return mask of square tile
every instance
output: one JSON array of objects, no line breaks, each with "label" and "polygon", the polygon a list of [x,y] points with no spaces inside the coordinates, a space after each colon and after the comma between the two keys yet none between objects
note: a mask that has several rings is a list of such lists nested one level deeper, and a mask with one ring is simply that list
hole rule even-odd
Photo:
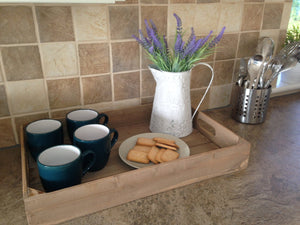
[{"label": "square tile", "polygon": [[145,23],[144,22],[145,18],[148,22],[150,26],[150,19],[153,21],[157,28],[159,34],[162,35],[166,35],[167,33],[167,29],[168,7],[166,6],[142,6],[141,9],[141,14],[142,28],[142,32],[147,36]]},{"label": "square tile", "polygon": [[191,27],[193,27],[196,35],[207,35],[212,29],[215,35],[217,32],[218,24],[221,12],[221,4],[215,3],[211,4],[196,4],[198,5],[190,4],[181,4],[179,5],[175,4],[168,6],[171,12],[168,19],[169,25],[168,29],[169,35],[173,36],[175,35],[177,22],[173,14],[174,12],[182,19],[183,29],[190,32]]},{"label": "square tile", "polygon": [[5,86],[4,85],[0,85],[0,117],[5,116],[9,116],[9,110],[8,105],[7,98],[5,90]]},{"label": "square tile", "polygon": [[113,72],[127,71],[132,70],[136,70],[140,68],[139,46],[137,42],[122,42],[118,43],[112,43],[112,54]]},{"label": "square tile", "polygon": [[15,115],[25,113],[29,113],[39,111],[48,110],[48,103],[45,86],[44,84],[44,80],[40,79],[35,80],[19,81],[7,82],[6,86],[8,99],[11,105],[12,114]]},{"label": "square tile", "polygon": [[13,133],[12,123],[11,119],[0,119],[0,148],[9,147],[17,144],[14,137],[14,131]]},{"label": "square tile", "polygon": [[215,63],[214,70],[215,76],[212,84],[213,86],[229,84],[232,83],[233,75],[234,64],[234,60],[230,60],[226,61],[216,61]]},{"label": "square tile", "polygon": [[65,108],[67,107],[76,106],[80,105],[80,89],[79,78],[68,78],[70,79],[66,79],[48,80],[47,83],[49,100],[50,108],[53,109]]},{"label": "square tile", "polygon": [[141,4],[168,4],[168,0],[140,0]]},{"label": "square tile", "polygon": [[97,44],[81,44],[78,46],[79,52],[80,67],[80,71],[81,75],[96,74],[106,73],[110,72],[110,62],[109,51],[109,47],[107,43],[101,43]]},{"label": "square tile", "polygon": [[262,4],[245,4],[244,6],[244,10],[242,22],[242,31],[259,30],[260,30],[261,25],[263,16],[263,11],[264,5]]},{"label": "square tile", "polygon": [[292,7],[292,3],[290,2],[286,2],[288,3],[284,3],[284,6],[282,16],[280,27],[280,29],[287,29],[288,27],[289,22],[290,18],[291,11]]},{"label": "square tile", "polygon": [[156,83],[150,70],[143,70],[142,73],[142,97],[153,96],[154,96],[155,93]]},{"label": "square tile", "polygon": [[138,36],[139,22],[139,16],[138,7],[136,6],[109,6],[110,29],[110,35],[112,40],[125,39],[131,39],[133,34],[134,35]]},{"label": "square tile", "polygon": [[180,3],[180,4],[195,3],[195,0],[171,0],[170,3],[173,4]]},{"label": "square tile", "polygon": [[72,18],[71,11],[71,7],[67,6],[37,6],[36,9],[37,20],[39,29],[40,38],[41,42],[45,42],[66,41],[74,41],[74,35]]},{"label": "square tile", "polygon": [[53,44],[51,43],[47,44],[43,44],[41,45],[44,68],[44,71],[45,77],[55,77],[62,76],[77,75],[78,73],[77,65],[76,48],[74,43],[69,43],[65,42],[67,43],[57,43]]},{"label": "square tile", "polygon": [[209,109],[224,107],[229,105],[230,103],[232,88],[232,84],[227,84],[225,85],[215,86],[211,88],[209,98]]},{"label": "square tile", "polygon": [[84,104],[92,104],[104,102],[112,101],[112,93],[111,80],[111,76],[109,75],[103,75],[99,76],[91,77],[86,77],[82,78],[82,83],[84,100]]},{"label": "square tile", "polygon": [[263,18],[263,22],[262,29],[279,29],[281,24],[281,20],[283,11],[284,4],[282,3],[272,3],[268,4],[265,4],[265,6]]},{"label": "square tile", "polygon": [[133,73],[116,74],[112,75],[114,76],[114,96],[116,101],[134,98],[138,98],[140,95],[140,73],[138,72],[131,72]]},{"label": "square tile", "polygon": [[259,37],[259,32],[250,32],[248,33],[244,33],[240,34],[240,38],[238,50],[237,57],[239,58],[246,57],[250,57],[254,55],[255,54],[255,50],[257,46]]},{"label": "square tile", "polygon": [[0,6],[0,31],[1,29],[0,36],[0,44],[8,44],[29,43],[33,43],[37,41],[36,39],[35,30],[33,19],[32,8],[27,6]]},{"label": "square tile", "polygon": [[[221,7],[221,13],[217,31],[215,29],[212,31],[216,32],[220,32],[223,27],[225,26],[226,28],[225,32],[235,32],[240,31],[241,22],[242,20],[243,4],[239,3],[222,3],[224,4],[219,4]],[[211,13],[211,14],[215,16],[215,13]]]},{"label": "square tile", "polygon": [[106,12],[106,6],[85,6],[79,5],[81,6],[72,6],[72,11],[74,20],[75,32],[76,40],[81,41],[107,40],[108,30],[108,24]]},{"label": "square tile", "polygon": [[216,52],[216,60],[220,60],[231,59],[235,58],[237,48],[238,38],[239,35],[237,33],[235,34],[224,34],[220,42],[217,47]]},{"label": "square tile", "polygon": [[[207,66],[203,65],[199,65],[195,67],[194,67],[191,74],[191,89],[207,87],[211,79],[211,71]],[[213,66],[212,63],[209,63],[210,66]]]},{"label": "square tile", "polygon": [[39,51],[38,46],[22,46],[18,47],[8,47],[2,48],[2,54],[3,64],[6,75],[7,82],[8,81],[27,80],[31,79],[35,79],[42,78],[42,71]]},{"label": "square tile", "polygon": [[197,0],[197,3],[216,3],[220,2],[220,0]]}]

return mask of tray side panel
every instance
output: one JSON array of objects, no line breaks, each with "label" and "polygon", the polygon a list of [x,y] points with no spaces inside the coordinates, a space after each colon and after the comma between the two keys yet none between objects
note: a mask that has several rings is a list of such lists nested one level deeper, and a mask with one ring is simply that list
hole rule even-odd
[{"label": "tray side panel", "polygon": [[246,168],[248,161],[250,150],[250,144],[241,138],[237,145],[215,150],[208,152],[195,155],[171,162],[145,168],[139,169],[79,185],[54,192],[33,196],[24,200],[25,205],[27,212],[29,224],[53,224],[89,214],[128,202],[165,191],[204,180],[209,178],[231,173]]}]

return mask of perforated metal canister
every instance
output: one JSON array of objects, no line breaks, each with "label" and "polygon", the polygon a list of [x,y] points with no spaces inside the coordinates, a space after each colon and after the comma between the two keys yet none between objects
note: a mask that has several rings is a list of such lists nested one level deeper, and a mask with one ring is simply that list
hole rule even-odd
[{"label": "perforated metal canister", "polygon": [[232,99],[233,98],[232,105],[233,103],[232,117],[236,120],[242,123],[253,124],[258,124],[264,122],[266,116],[270,95],[272,90],[271,86],[267,89],[254,89],[241,87],[237,85],[234,88]]}]

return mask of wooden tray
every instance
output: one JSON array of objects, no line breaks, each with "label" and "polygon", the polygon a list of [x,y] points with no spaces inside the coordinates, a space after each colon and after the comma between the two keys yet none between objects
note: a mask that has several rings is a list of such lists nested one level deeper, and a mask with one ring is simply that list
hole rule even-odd
[{"label": "wooden tray", "polygon": [[23,128],[21,128],[21,146],[22,170],[23,196],[27,218],[29,224],[54,224],[89,214],[128,202],[175,188],[204,180],[210,178],[242,170],[247,168],[250,151],[250,143],[232,132],[201,112],[195,117],[194,124],[194,129],[192,134],[182,139],[188,144],[191,152],[191,156],[173,161],[138,169],[134,169],[125,164],[118,156],[118,149],[121,143],[128,138],[137,134],[149,132],[149,120],[151,113],[151,106],[147,105],[123,110],[110,111],[106,112],[109,116],[110,120],[109,126],[117,129],[119,133],[119,140],[112,150],[108,164],[104,169],[96,172],[89,172],[83,178],[82,184],[48,193],[44,193],[40,181],[36,164],[28,153]]}]

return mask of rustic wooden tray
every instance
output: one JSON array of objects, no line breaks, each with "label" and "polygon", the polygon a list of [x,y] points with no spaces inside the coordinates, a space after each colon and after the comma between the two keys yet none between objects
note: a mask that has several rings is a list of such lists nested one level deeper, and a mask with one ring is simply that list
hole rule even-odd
[{"label": "rustic wooden tray", "polygon": [[[250,149],[250,143],[232,132],[201,112],[195,117],[194,124],[194,129],[192,134],[182,139],[188,144],[191,152],[191,156],[173,161],[138,169],[134,169],[125,164],[118,156],[118,149],[121,143],[128,138],[137,134],[149,132],[149,120],[151,113],[151,106],[146,105],[128,109],[111,111],[105,112],[109,115],[110,121],[109,126],[117,129],[119,133],[119,140],[112,150],[108,165],[101,171],[87,173],[83,178],[82,184],[48,193],[44,193],[40,181],[36,164],[28,153],[23,128],[21,128],[21,146],[22,168],[23,196],[27,218],[29,224],[54,224],[92,213],[128,202],[175,188],[204,180],[213,177],[231,173],[245,169],[248,164]],[[64,142],[68,143],[67,138]]]}]

